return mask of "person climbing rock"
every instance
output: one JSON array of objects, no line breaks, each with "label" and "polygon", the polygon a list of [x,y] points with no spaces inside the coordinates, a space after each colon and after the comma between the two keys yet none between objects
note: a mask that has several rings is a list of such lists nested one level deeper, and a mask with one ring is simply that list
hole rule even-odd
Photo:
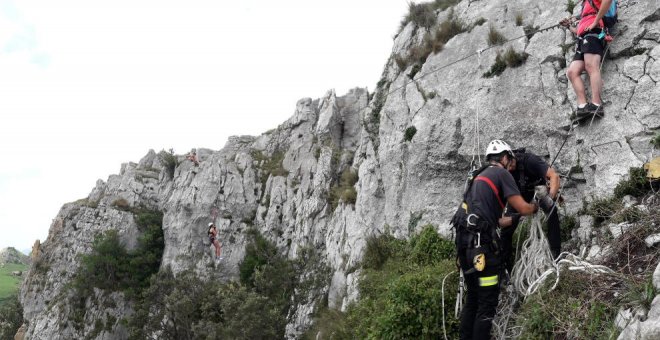
[{"label": "person climbing rock", "polygon": [[196,154],[196,150],[194,148],[187,156],[186,158],[192,162],[195,166],[199,166],[199,162]]},{"label": "person climbing rock", "polygon": [[538,211],[538,206],[524,201],[511,174],[507,169],[515,156],[508,144],[500,140],[494,140],[489,143],[486,153],[489,166],[484,169],[470,182],[462,204],[466,217],[463,222],[453,223],[457,228],[456,239],[457,251],[459,263],[464,276],[467,290],[467,297],[460,321],[460,339],[489,339],[493,319],[498,304],[499,288],[499,280],[501,269],[501,256],[500,241],[497,230],[498,223],[502,217],[506,202],[524,215],[530,215]]},{"label": "person climbing rock", "polygon": [[[569,66],[567,74],[577,97],[577,109],[571,117],[572,121],[578,121],[595,115],[603,118],[604,114],[601,97],[602,83],[600,65],[605,49],[605,31],[603,18],[609,10],[612,0],[584,0],[579,21],[577,23],[577,27],[573,27],[574,18],[563,19],[560,24],[566,27],[577,36],[576,50],[573,60]],[[585,69],[589,77],[592,97],[591,102],[587,101],[584,82],[580,76]]]},{"label": "person climbing rock", "polygon": [[216,227],[214,223],[212,222],[208,224],[209,229],[208,230],[208,236],[211,243],[215,248],[216,261],[217,260],[222,260],[221,253],[221,247],[219,241],[217,240],[217,236],[218,232]]},{"label": "person climbing rock", "polygon": [[[548,195],[553,201],[557,198],[560,187],[560,181],[559,176],[553,168],[548,166],[542,158],[530,152],[525,152],[525,149],[519,149],[514,151],[515,156],[508,168],[512,175],[523,199],[527,202],[533,202],[535,191],[535,187],[539,185],[549,185]],[[506,268],[510,274],[514,264],[512,256],[513,254],[512,237],[520,221],[520,215],[515,208],[509,207],[506,212],[504,217],[501,221],[502,254]],[[544,199],[540,205],[548,217],[547,221],[548,225],[548,238],[553,258],[557,258],[561,252],[561,246],[560,223],[557,209],[552,202],[543,205]]]}]

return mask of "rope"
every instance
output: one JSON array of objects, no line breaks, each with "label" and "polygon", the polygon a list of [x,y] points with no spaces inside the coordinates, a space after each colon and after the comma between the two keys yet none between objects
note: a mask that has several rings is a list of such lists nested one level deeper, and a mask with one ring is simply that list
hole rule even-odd
[{"label": "rope", "polygon": [[445,280],[452,274],[456,272],[457,271],[453,271],[445,275],[445,276],[442,281],[441,289],[442,303],[442,322],[443,332],[445,340],[447,340],[446,326],[445,323],[445,311],[444,296],[444,292]]}]

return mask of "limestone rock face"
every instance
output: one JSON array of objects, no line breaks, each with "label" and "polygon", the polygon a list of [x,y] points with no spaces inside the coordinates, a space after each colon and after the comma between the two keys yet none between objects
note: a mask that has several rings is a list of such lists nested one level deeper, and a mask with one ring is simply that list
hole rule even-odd
[{"label": "limestone rock face", "polygon": [[9,264],[23,264],[27,265],[30,261],[30,257],[23,254],[19,251],[12,247],[8,247],[0,250],[0,265]]},{"label": "limestone rock face", "polygon": [[[649,140],[660,126],[660,60],[660,2],[631,0],[621,3],[619,32],[603,67],[605,117],[568,133],[560,128],[567,124],[576,99],[564,73],[572,57],[573,38],[559,27],[527,36],[510,13],[525,12],[524,22],[542,28],[551,26],[567,15],[565,5],[553,2],[492,0],[488,1],[462,1],[454,7],[454,15],[468,25],[482,17],[488,22],[451,38],[440,53],[432,53],[422,62],[401,67],[395,58],[422,44],[426,30],[409,23],[395,38],[392,54],[373,93],[359,87],[340,97],[332,90],[320,99],[300,99],[291,118],[263,135],[231,137],[221,151],[198,149],[199,167],[175,154],[178,164],[171,168],[161,165],[157,152],[151,151],[137,163],[123,163],[119,173],[99,182],[86,199],[64,205],[54,220],[47,240],[41,244],[22,288],[27,339],[59,339],[82,338],[92,335],[93,322],[80,331],[67,326],[68,306],[62,295],[79,265],[79,256],[90,251],[94,234],[115,228],[126,245],[134,248],[139,232],[128,208],[145,207],[162,211],[165,245],[162,266],[170,266],[175,273],[191,269],[208,279],[227,280],[238,277],[238,265],[245,255],[246,230],[254,227],[291,258],[297,258],[304,249],[316,249],[331,272],[324,286],[313,291],[290,311],[286,337],[295,338],[311,325],[313,312],[325,296],[329,307],[343,309],[358,298],[359,263],[368,237],[387,232],[405,239],[428,223],[435,224],[442,235],[452,237],[448,222],[457,205],[472,161],[478,163],[488,141],[497,137],[551,160],[558,154],[554,166],[562,175],[577,167],[582,171],[563,180],[567,213],[575,213],[582,207],[582,201],[609,195],[631,166],[639,166],[653,154]],[[492,78],[481,77],[494,62],[497,53],[510,46],[529,55],[525,63]],[[329,193],[344,171],[351,169],[358,173],[355,202],[331,202]],[[206,224],[215,220],[224,254],[222,270],[213,271],[212,249],[206,237]],[[501,47],[484,50],[490,24],[509,38],[520,37]],[[110,313],[115,316],[131,314],[131,306],[120,296],[99,296],[97,300],[112,299],[116,302]],[[125,329],[118,323],[94,338],[125,338]],[[105,311],[101,303],[89,303],[86,319]],[[579,237],[588,240],[591,227],[584,227]],[[448,11],[438,13],[438,22],[447,19]],[[469,59],[448,65],[472,53]],[[314,267],[305,275],[316,275]]]}]

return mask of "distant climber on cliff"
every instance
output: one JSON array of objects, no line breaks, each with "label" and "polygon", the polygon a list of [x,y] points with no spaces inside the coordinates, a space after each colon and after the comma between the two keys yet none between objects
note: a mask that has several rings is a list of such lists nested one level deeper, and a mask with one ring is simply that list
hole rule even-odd
[{"label": "distant climber on cliff", "polygon": [[[601,96],[602,82],[600,66],[604,53],[606,43],[605,39],[606,35],[605,24],[603,19],[610,10],[613,0],[584,0],[577,27],[573,27],[574,18],[565,18],[559,23],[577,35],[576,53],[567,71],[567,75],[577,96],[577,109],[571,117],[572,121],[579,121],[594,116],[603,117],[604,113]],[[591,102],[586,101],[585,85],[581,77],[582,72],[586,70],[589,77],[592,95]]]},{"label": "distant climber on cliff", "polygon": [[211,243],[215,248],[216,261],[217,260],[218,261],[222,260],[222,257],[220,257],[221,253],[221,247],[219,241],[217,240],[217,236],[218,232],[214,223],[210,222],[208,225],[209,229],[208,230],[208,236]]},{"label": "distant climber on cliff", "polygon": [[187,155],[186,159],[190,160],[195,166],[199,166],[199,162],[196,154],[196,150],[194,149],[192,149],[190,153]]}]

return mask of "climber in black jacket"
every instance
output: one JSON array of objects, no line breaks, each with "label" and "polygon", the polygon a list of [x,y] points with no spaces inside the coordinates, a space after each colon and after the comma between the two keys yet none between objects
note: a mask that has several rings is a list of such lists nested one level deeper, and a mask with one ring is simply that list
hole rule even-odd
[{"label": "climber in black jacket", "polygon": [[[558,174],[553,168],[548,166],[545,161],[538,156],[532,153],[525,152],[525,149],[514,150],[515,158],[513,162],[509,165],[509,169],[520,191],[522,196],[526,202],[531,202],[534,197],[534,187],[540,185],[549,185],[549,195],[554,201],[559,193],[560,182]],[[508,217],[503,218],[500,227],[507,227],[502,229],[501,237],[503,244],[503,256],[506,268],[510,273],[513,266],[512,251],[512,237],[520,221],[520,216],[514,207],[509,207],[505,214]],[[541,204],[541,207],[548,216],[547,222],[548,226],[548,238],[553,258],[557,258],[561,251],[560,224],[556,205],[550,204]]]}]

